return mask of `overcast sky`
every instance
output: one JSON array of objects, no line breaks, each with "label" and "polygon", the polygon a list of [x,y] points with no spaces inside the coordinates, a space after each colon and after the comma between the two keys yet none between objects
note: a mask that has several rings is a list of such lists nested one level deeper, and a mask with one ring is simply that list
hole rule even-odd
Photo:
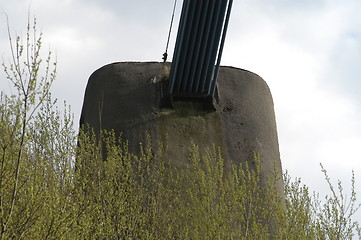
[{"label": "overcast sky", "polygon": [[[361,0],[235,0],[222,59],[222,64],[250,70],[261,76],[269,84],[274,100],[283,168],[289,171],[292,177],[300,177],[313,190],[324,193],[327,187],[318,163],[322,163],[334,180],[341,179],[348,188],[350,184],[351,170],[355,170],[357,191],[361,200],[361,16]],[[86,84],[91,73],[102,66],[113,62],[126,61],[160,61],[165,47],[174,0],[31,0],[31,16],[35,15],[44,36],[44,51],[50,47],[56,53],[58,62],[58,78],[54,85],[55,96],[61,100],[65,100],[72,106],[77,124],[79,118]],[[29,0],[0,0],[0,11],[8,14],[11,32],[25,33]],[[5,15],[0,15],[0,55],[5,60],[10,57],[7,36]],[[178,0],[177,12],[170,49],[171,60],[182,1]],[[1,90],[6,89],[8,85],[2,78],[0,84]]]}]

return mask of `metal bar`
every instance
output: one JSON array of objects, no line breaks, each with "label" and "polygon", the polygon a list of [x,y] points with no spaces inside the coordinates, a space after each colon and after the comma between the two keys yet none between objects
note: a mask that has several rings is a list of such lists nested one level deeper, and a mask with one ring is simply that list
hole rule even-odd
[{"label": "metal bar", "polygon": [[206,15],[208,10],[209,0],[201,0],[200,3],[201,4],[200,8],[201,12],[198,14],[200,15],[199,20],[197,24],[197,29],[195,39],[195,44],[193,54],[191,58],[192,62],[191,63],[191,68],[188,77],[189,80],[187,86],[187,92],[192,93],[196,93],[198,92],[193,90],[193,86],[195,81],[195,73],[198,65],[201,64],[200,53],[201,48],[202,50],[202,39],[204,35],[205,29]]},{"label": "metal bar", "polygon": [[183,3],[181,17],[178,30],[175,48],[173,56],[172,65],[170,74],[169,91],[170,94],[174,92],[174,88],[176,80],[176,77],[179,71],[179,65],[181,49],[181,39],[184,34],[185,28],[183,27],[185,21],[189,6],[189,1],[184,1]]},{"label": "metal bar", "polygon": [[197,3],[193,0],[185,0],[189,2],[189,9],[187,12],[187,16],[185,23],[183,27],[185,28],[184,34],[181,39],[182,45],[181,44],[181,49],[182,49],[180,53],[181,54],[179,66],[180,70],[179,74],[177,74],[176,83],[176,92],[180,92],[183,82],[185,81],[184,76],[184,69],[186,61],[190,61],[189,60],[186,53],[188,52],[189,43],[188,45],[190,39],[191,31],[187,30],[188,28],[189,30],[192,25],[195,11],[195,3]]},{"label": "metal bar", "polygon": [[[216,28],[213,27],[207,40],[207,44],[206,49],[207,49],[205,59],[205,63],[202,70],[201,75],[200,89],[201,93],[207,93],[207,91],[205,91],[207,87],[207,83],[209,80],[208,73],[210,70],[211,61],[212,53],[216,32]],[[217,26],[217,24],[219,13],[218,15],[222,2],[221,0],[216,0],[216,3],[215,8],[213,12],[211,22],[210,21],[211,26]]]},{"label": "metal bar", "polygon": [[212,83],[211,91],[211,95],[213,95],[214,97],[216,85],[216,81],[218,77],[219,70],[224,46],[225,40],[227,33],[228,26],[231,12],[233,1],[234,0],[229,0],[227,11],[227,13],[224,25],[223,30],[222,38],[218,53],[218,57],[214,73],[213,78],[214,79]]},{"label": "metal bar", "polygon": [[186,54],[188,61],[185,62],[183,73],[183,78],[181,92],[187,92],[187,87],[189,83],[191,80],[189,75],[191,68],[193,64],[196,65],[197,63],[196,59],[193,58],[194,53],[196,48],[195,48],[197,36],[199,34],[199,22],[201,17],[201,13],[202,7],[201,0],[192,0],[195,5],[194,8],[195,8],[193,18],[191,19],[190,26],[190,34],[187,47]]},{"label": "metal bar", "polygon": [[225,41],[226,33],[229,21],[233,0],[184,0],[183,6],[173,58],[172,66],[170,76],[169,93],[181,95],[214,95],[221,59]]},{"label": "metal bar", "polygon": [[207,44],[210,34],[211,30],[211,26],[210,22],[211,22],[215,6],[217,0],[209,0],[210,3],[207,9],[207,12],[204,29],[204,33],[202,37],[201,44],[202,48],[200,51],[200,60],[198,66],[197,64],[197,68],[195,76],[194,84],[193,88],[197,93],[202,92],[201,88],[203,80],[202,82],[201,80],[202,76],[202,72],[205,67],[205,65],[204,67],[207,50]]},{"label": "metal bar", "polygon": [[205,91],[210,95],[213,78],[215,65],[215,64],[219,48],[219,45],[222,32],[223,28],[223,24],[226,11],[227,4],[227,0],[222,0],[220,8],[218,13],[217,14],[217,22],[215,35],[213,44],[211,50],[211,61],[208,66],[209,66],[209,68],[207,74],[207,81],[208,85],[206,87]]}]

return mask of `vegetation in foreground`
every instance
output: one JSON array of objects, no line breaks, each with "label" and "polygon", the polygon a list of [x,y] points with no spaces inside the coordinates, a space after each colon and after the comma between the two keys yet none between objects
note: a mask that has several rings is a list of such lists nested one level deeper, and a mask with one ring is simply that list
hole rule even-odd
[{"label": "vegetation in foreground", "polygon": [[[334,188],[326,171],[322,168],[330,188],[330,193],[323,202],[297,179],[292,180],[288,174],[284,174],[285,200],[281,198],[273,184],[280,177],[276,172],[267,187],[261,187],[260,178],[261,167],[256,154],[255,159],[258,163],[255,169],[250,169],[247,164],[240,166],[234,165],[231,172],[225,176],[223,169],[223,160],[217,148],[201,149],[194,145],[189,154],[189,168],[177,169],[170,165],[163,146],[154,152],[145,141],[138,156],[129,153],[127,145],[111,132],[104,132],[101,146],[90,131],[74,131],[72,116],[68,107],[59,112],[55,101],[51,98],[50,87],[56,76],[56,64],[52,62],[51,53],[42,62],[41,53],[41,34],[37,35],[35,22],[28,25],[26,38],[17,37],[13,42],[9,34],[12,55],[9,64],[3,64],[4,73],[13,86],[13,95],[1,93],[0,108],[0,239],[271,239],[350,239],[361,236],[358,222],[353,221],[352,217],[359,207],[356,200],[354,175],[352,175],[351,197],[345,197],[341,182]],[[106,151],[106,162],[102,157],[102,151]]]}]

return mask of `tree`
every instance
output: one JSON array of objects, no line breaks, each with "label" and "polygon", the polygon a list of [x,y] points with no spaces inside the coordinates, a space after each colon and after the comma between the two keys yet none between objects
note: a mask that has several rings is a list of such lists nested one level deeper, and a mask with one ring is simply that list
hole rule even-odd
[{"label": "tree", "polygon": [[10,46],[11,59],[7,63],[3,62],[2,66],[6,77],[12,84],[15,94],[10,96],[2,92],[0,102],[0,154],[1,158],[0,169],[0,235],[2,239],[17,238],[28,236],[36,236],[40,239],[45,239],[58,234],[62,231],[59,225],[60,219],[66,217],[64,212],[58,212],[59,209],[68,207],[70,193],[72,170],[71,161],[73,160],[74,136],[72,117],[67,109],[63,117],[55,106],[56,101],[51,98],[50,88],[56,76],[56,61],[52,61],[52,54],[49,50],[44,62],[42,56],[42,33],[37,33],[36,19],[32,22],[28,21],[25,39],[18,35],[13,40],[8,24],[8,35]]}]

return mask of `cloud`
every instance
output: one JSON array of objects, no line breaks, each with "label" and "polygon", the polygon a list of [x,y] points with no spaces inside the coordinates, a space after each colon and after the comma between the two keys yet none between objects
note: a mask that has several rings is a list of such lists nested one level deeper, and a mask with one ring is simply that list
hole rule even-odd
[{"label": "cloud", "polygon": [[352,168],[357,173],[361,173],[361,165],[359,159],[361,155],[361,121],[361,97],[361,86],[360,82],[361,72],[359,65],[361,61],[360,22],[359,16],[360,4],[353,1],[301,1],[270,1],[261,1],[244,1],[235,5],[222,61],[225,65],[233,65],[253,71],[265,79],[270,87],[274,99],[283,167],[290,171],[291,175],[301,177],[311,189],[325,194],[327,190],[327,185],[320,170],[320,161],[329,171],[331,177],[349,182]]}]

